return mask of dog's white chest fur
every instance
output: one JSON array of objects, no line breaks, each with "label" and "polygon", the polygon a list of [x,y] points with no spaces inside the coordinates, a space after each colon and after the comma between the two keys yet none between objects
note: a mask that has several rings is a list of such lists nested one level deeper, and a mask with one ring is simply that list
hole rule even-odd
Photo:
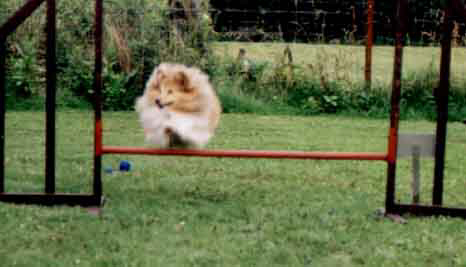
[{"label": "dog's white chest fur", "polygon": [[182,142],[189,146],[200,148],[206,145],[212,134],[211,130],[209,128],[209,121],[207,116],[186,114],[182,114],[169,111],[165,109],[160,109],[154,106],[141,110],[139,114],[141,123],[144,129],[146,142],[161,147],[168,147],[170,144],[170,135],[167,134],[167,130],[175,134],[180,138]]}]

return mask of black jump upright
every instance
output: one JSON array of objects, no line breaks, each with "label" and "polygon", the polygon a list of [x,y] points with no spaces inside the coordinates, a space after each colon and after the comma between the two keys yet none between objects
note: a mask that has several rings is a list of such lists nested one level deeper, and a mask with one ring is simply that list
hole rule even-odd
[{"label": "black jump upright", "polygon": [[[1,166],[0,173],[0,201],[5,202],[21,204],[54,205],[76,205],[88,207],[95,206],[100,206],[102,203],[102,192],[101,187],[96,189],[95,184],[101,184],[101,182],[94,181],[94,192],[91,194],[80,194],[56,193],[55,185],[56,183],[55,178],[56,174],[55,169],[56,160],[55,153],[56,142],[55,138],[56,130],[56,35],[56,0],[30,0],[26,4],[19,9],[5,24],[0,27],[0,162]],[[46,1],[47,6],[46,15],[47,20],[46,25],[46,47],[46,123],[45,168],[45,176],[44,193],[21,193],[7,192],[5,184],[5,108],[6,89],[5,85],[7,42],[7,37],[32,14],[44,1]],[[99,25],[103,25],[100,21]],[[101,42],[101,38],[97,41]],[[93,175],[98,178],[100,176]]]}]

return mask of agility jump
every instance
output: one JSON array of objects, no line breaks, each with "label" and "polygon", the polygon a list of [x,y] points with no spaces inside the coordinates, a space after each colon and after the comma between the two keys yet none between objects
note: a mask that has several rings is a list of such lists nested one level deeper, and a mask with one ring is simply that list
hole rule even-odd
[{"label": "agility jump", "polygon": [[[395,55],[392,86],[390,121],[388,132],[388,146],[386,152],[374,153],[347,152],[273,151],[241,150],[191,150],[159,149],[103,145],[101,91],[102,93],[102,50],[103,0],[95,0],[95,30],[94,107],[95,115],[93,192],[88,194],[79,194],[57,193],[55,189],[55,126],[56,56],[55,52],[56,12],[55,0],[30,0],[15,13],[0,29],[0,188],[0,201],[11,203],[45,205],[77,205],[86,207],[103,205],[102,174],[102,157],[106,154],[124,154],[211,157],[290,159],[339,160],[354,160],[383,161],[387,163],[387,176],[385,210],[386,214],[409,214],[424,216],[440,215],[466,218],[466,208],[442,207],[445,153],[448,107],[448,99],[451,53],[451,34],[454,20],[466,20],[466,11],[459,0],[447,1],[443,26],[442,50],[440,72],[440,81],[437,93],[437,127],[435,139],[435,162],[433,196],[433,205],[403,204],[395,202],[396,165],[398,157],[400,104],[401,76],[403,53],[403,43],[407,25],[408,0],[397,0],[395,22],[396,26],[395,41]],[[6,192],[5,187],[5,98],[6,92],[5,84],[6,38],[44,2],[47,2],[47,48],[46,77],[47,81],[46,100],[46,152],[45,193],[20,193]]]}]

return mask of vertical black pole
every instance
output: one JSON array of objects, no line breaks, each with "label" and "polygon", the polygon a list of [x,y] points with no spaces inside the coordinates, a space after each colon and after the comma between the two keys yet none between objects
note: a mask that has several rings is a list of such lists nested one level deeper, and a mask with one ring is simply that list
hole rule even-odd
[{"label": "vertical black pole", "polygon": [[47,0],[47,22],[46,27],[47,37],[46,44],[47,42],[46,63],[46,151],[45,192],[50,194],[55,193],[55,127],[56,85],[56,46],[55,42],[56,38],[56,9],[55,0]]},{"label": "vertical black pole", "polygon": [[396,213],[395,208],[396,165],[397,155],[397,148],[399,123],[400,107],[399,108],[401,89],[402,61],[403,55],[403,39],[406,27],[407,9],[407,0],[397,0],[397,7],[395,16],[396,26],[395,46],[394,67],[392,86],[391,105],[390,126],[388,150],[387,182],[386,187],[386,197],[385,204],[387,213]]},{"label": "vertical black pole", "polygon": [[102,36],[103,14],[103,0],[96,0],[95,5],[95,54],[94,86],[94,99],[95,121],[94,154],[94,174],[93,189],[94,195],[100,198],[102,194],[101,168],[102,164],[102,138],[101,101],[102,79]]},{"label": "vertical black pole", "polygon": [[5,108],[5,102],[6,95],[5,84],[6,52],[6,40],[0,38],[0,193],[3,193],[5,189],[4,185],[5,173]]},{"label": "vertical black pole", "polygon": [[451,15],[452,15],[451,1],[447,1],[447,5],[445,9],[445,14],[443,27],[441,55],[440,76],[439,86],[436,92],[437,102],[437,118],[436,143],[434,177],[433,198],[433,205],[442,205],[445,153],[447,129],[448,113],[448,96],[450,84],[449,84],[451,53],[451,39],[453,24]]}]

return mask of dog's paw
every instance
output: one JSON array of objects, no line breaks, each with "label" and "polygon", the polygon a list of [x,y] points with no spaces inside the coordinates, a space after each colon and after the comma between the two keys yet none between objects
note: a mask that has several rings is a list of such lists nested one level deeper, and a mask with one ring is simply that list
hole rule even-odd
[{"label": "dog's paw", "polygon": [[191,146],[189,143],[182,139],[180,135],[170,128],[167,127],[164,131],[169,141],[168,142],[168,147],[171,148],[183,149],[190,148]]}]

